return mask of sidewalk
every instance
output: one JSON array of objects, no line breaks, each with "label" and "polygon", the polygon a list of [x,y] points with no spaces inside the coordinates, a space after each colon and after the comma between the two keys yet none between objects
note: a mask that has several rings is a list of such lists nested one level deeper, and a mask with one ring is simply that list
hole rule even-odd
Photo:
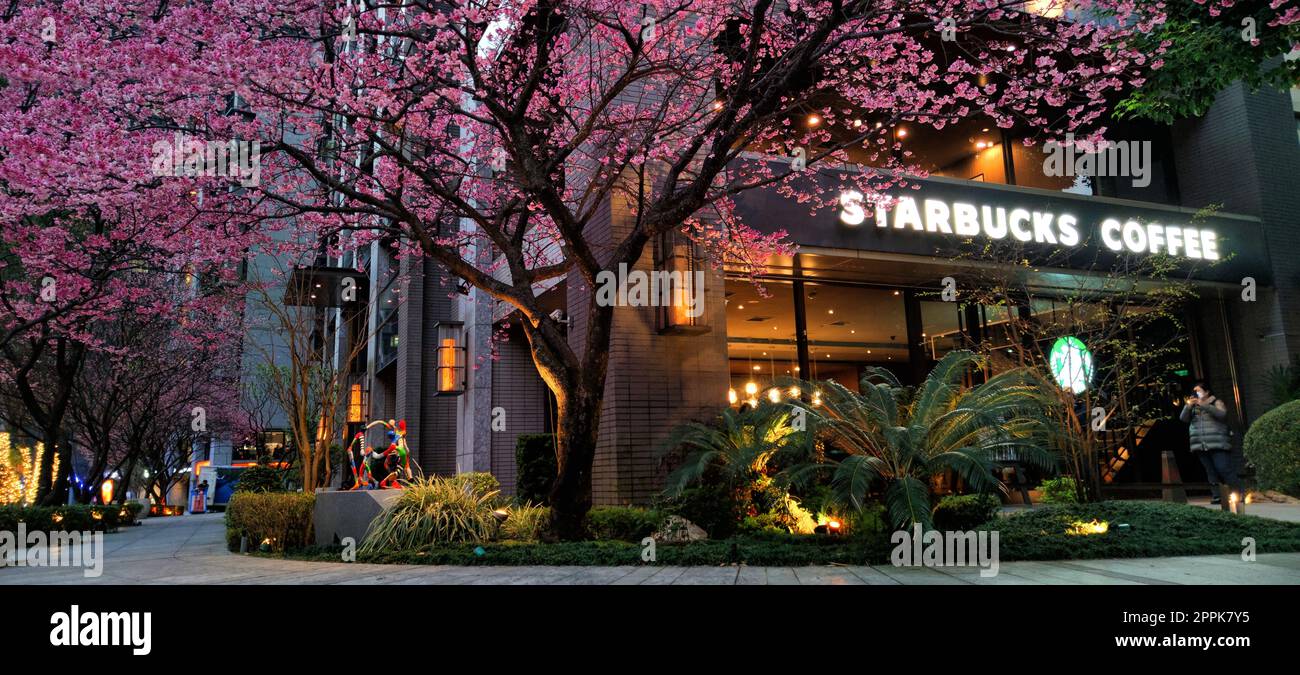
[{"label": "sidewalk", "polygon": [[1002,563],[998,577],[982,578],[976,568],[929,569],[880,566],[760,567],[741,566],[701,567],[628,566],[624,567],[465,567],[326,563],[272,559],[228,553],[225,549],[223,514],[146,519],[142,525],[104,536],[106,551],[102,577],[87,579],[80,568],[0,568],[0,585],[73,584],[580,584],[711,585],[818,584],[841,585],[984,584],[1123,585],[1160,584],[1300,584],[1300,553],[1260,554],[1255,562],[1247,563],[1235,555],[1109,560]]}]

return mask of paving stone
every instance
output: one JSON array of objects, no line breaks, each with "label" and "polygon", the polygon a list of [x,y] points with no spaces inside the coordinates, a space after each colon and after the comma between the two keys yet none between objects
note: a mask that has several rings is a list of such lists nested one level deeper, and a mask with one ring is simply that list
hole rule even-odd
[{"label": "paving stone", "polygon": [[345,584],[349,585],[454,584],[557,584],[668,585],[736,584],[751,585],[809,584],[848,585],[946,584],[1008,585],[1013,584],[1095,585],[1172,584],[1300,584],[1300,553],[1259,553],[1255,562],[1244,562],[1236,554],[1143,559],[1003,562],[996,577],[979,577],[979,568],[935,568],[876,566],[758,567],[749,566],[673,567],[650,565],[615,567],[527,567],[388,565],[286,560],[227,552],[224,541],[224,520],[221,514],[148,519],[143,526],[127,528],[104,536],[103,574],[96,578],[85,578],[83,568],[0,568],[0,585],[27,584]]}]

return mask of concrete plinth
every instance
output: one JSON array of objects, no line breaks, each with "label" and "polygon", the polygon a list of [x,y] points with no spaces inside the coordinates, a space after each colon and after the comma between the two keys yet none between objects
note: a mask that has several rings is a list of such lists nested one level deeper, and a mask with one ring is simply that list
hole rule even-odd
[{"label": "concrete plinth", "polygon": [[317,490],[314,510],[315,540],[316,545],[327,545],[339,543],[346,537],[351,537],[359,544],[362,540],[371,522],[394,503],[402,491],[394,489],[343,491],[332,490]]}]

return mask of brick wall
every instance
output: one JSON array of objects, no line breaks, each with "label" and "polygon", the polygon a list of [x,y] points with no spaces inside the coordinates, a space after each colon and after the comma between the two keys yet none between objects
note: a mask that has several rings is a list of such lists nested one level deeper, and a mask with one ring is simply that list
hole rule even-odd
[{"label": "brick wall", "polygon": [[[724,294],[721,271],[715,269],[707,275],[705,287],[705,318],[712,331],[702,335],[663,335],[657,332],[655,307],[621,307],[616,310],[596,458],[593,469],[593,498],[596,505],[645,504],[662,491],[664,476],[657,451],[675,426],[691,418],[706,419],[724,405],[729,381],[727,357]],[[600,250],[629,230],[632,214],[618,196],[587,229],[601,232],[595,247]],[[575,320],[570,340],[581,349],[591,294],[578,279],[569,279],[568,310]],[[653,251],[648,248],[633,269],[653,271]]]},{"label": "brick wall", "polygon": [[517,475],[515,457],[516,440],[520,434],[544,433],[548,430],[549,394],[534,365],[524,337],[515,330],[508,341],[497,342],[498,359],[492,364],[492,407],[501,409],[504,414],[505,430],[492,432],[489,439],[491,471],[500,482],[504,494],[514,494]]}]

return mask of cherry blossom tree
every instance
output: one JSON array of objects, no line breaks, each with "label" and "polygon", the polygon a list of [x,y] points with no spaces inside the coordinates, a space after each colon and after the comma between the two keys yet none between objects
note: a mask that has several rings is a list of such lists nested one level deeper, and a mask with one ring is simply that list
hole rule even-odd
[{"label": "cherry blossom tree", "polygon": [[[65,202],[109,213],[114,224],[144,222],[187,237],[289,226],[341,251],[383,236],[399,238],[409,255],[431,256],[446,272],[517,311],[537,369],[556,397],[558,474],[551,496],[559,536],[578,536],[591,499],[591,480],[615,309],[589,297],[570,333],[547,313],[540,295],[559,280],[590,291],[603,273],[636,263],[661,236],[685,236],[697,242],[712,260],[758,273],[770,255],[791,251],[783,236],[762,235],[735,217],[732,200],[746,190],[773,186],[817,209],[838,193],[810,178],[821,171],[884,203],[886,191],[921,175],[893,133],[899,123],[940,128],[973,114],[1036,130],[1041,138],[1100,138],[1109,98],[1143,82],[1168,45],[1133,46],[1164,22],[1163,4],[1125,0],[646,0],[388,0],[348,2],[311,0],[86,0],[79,3],[38,2],[9,10],[0,34],[0,71],[10,82],[0,93],[0,148],[45,157],[24,188],[35,195],[4,222]],[[175,134],[208,142],[257,138],[262,158],[257,184],[206,175],[158,178],[138,159]],[[106,172],[80,147],[93,140],[127,162]],[[209,262],[244,250],[242,238],[204,243]],[[633,215],[628,231],[610,232],[603,219],[615,205]],[[208,206],[195,205],[192,193],[208,196]],[[28,141],[23,124],[41,131]]]}]

